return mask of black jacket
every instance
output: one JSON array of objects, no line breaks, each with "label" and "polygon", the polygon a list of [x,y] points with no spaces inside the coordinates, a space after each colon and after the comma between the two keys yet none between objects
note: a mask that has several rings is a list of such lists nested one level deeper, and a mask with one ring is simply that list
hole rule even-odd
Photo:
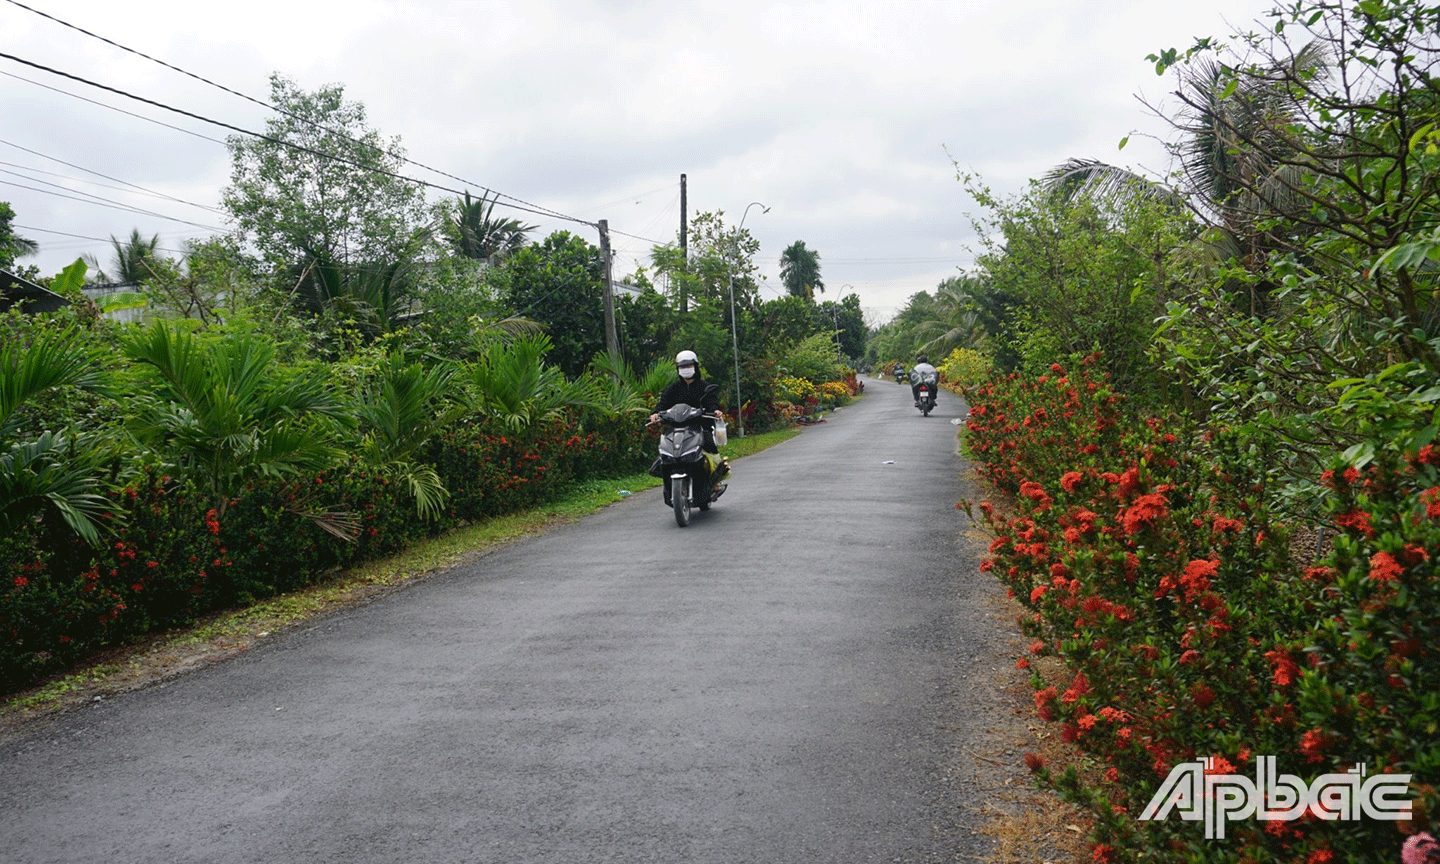
[{"label": "black jacket", "polygon": [[713,413],[719,408],[717,394],[704,395],[708,383],[698,374],[688,381],[679,377],[662,391],[656,413],[662,413],[675,405],[682,403],[700,407],[705,413]]}]

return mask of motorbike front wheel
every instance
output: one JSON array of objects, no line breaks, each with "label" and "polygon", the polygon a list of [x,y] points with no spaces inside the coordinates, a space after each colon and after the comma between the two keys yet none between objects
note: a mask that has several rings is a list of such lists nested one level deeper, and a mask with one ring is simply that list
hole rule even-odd
[{"label": "motorbike front wheel", "polygon": [[680,527],[687,527],[690,517],[690,509],[691,479],[688,475],[682,478],[672,478],[671,485],[671,495],[676,523]]}]

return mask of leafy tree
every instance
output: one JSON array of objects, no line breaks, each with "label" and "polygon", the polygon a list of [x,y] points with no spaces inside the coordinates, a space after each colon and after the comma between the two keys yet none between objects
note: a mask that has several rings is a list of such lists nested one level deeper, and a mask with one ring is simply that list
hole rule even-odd
[{"label": "leafy tree", "polygon": [[813,307],[818,329],[834,333],[841,356],[851,362],[856,362],[865,355],[868,332],[858,294],[846,294],[839,302],[828,301]]},{"label": "leafy tree", "polygon": [[544,325],[552,343],[550,359],[566,376],[573,378],[581,374],[596,351],[604,350],[603,272],[599,249],[577,236],[562,230],[552,234],[542,242],[520,249],[498,269],[494,278],[499,292],[514,314],[532,319]]},{"label": "leafy tree", "polygon": [[666,354],[675,334],[678,317],[661,294],[652,288],[648,288],[638,295],[622,295],[617,298],[616,310],[622,358],[634,369],[646,369],[654,362],[667,359]]},{"label": "leafy tree", "polygon": [[267,139],[232,136],[227,140],[232,162],[231,185],[225,189],[222,201],[238,229],[273,266],[287,266],[311,253],[342,263],[385,261],[397,256],[422,220],[423,194],[418,185],[398,177],[404,162],[398,137],[387,142],[366,125],[364,105],[345,101],[342,86],[333,85],[309,93],[278,73],[271,76],[271,102],[284,110],[266,123]]},{"label": "leafy tree", "polygon": [[11,224],[16,215],[8,202],[0,201],[0,268],[10,269],[17,258],[35,254],[39,248],[35,241],[14,234]]},{"label": "leafy tree", "polygon": [[781,279],[789,295],[803,298],[811,302],[817,290],[823,293],[824,287],[821,277],[818,251],[808,249],[803,241],[797,240],[783,251],[780,258],[780,273]]},{"label": "leafy tree", "polygon": [[467,190],[462,198],[447,202],[444,206],[444,234],[454,251],[461,256],[477,260],[488,260],[507,256],[526,245],[526,235],[538,226],[525,224],[514,218],[495,218],[492,213],[500,195],[488,200],[486,196],[474,201]]},{"label": "leafy tree", "polygon": [[[768,353],[779,353],[785,351],[793,344],[814,334],[821,327],[816,311],[802,295],[788,295],[758,304],[757,313],[761,330],[761,339]],[[829,329],[828,322],[824,329]]]}]

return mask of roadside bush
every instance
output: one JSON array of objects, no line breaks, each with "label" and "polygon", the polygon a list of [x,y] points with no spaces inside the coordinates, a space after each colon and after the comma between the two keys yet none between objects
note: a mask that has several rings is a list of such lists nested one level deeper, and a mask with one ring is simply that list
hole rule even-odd
[{"label": "roadside bush", "polygon": [[990,379],[992,366],[990,358],[976,350],[967,348],[955,348],[938,366],[942,383],[961,390],[979,385]]},{"label": "roadside bush", "polygon": [[1095,761],[1098,782],[1036,766],[1042,779],[1096,815],[1096,861],[1171,860],[1216,861],[1394,861],[1404,836],[1382,821],[1233,822],[1224,843],[1204,840],[1200,826],[1178,819],[1141,822],[1137,818],[1175,765],[1214,756],[1217,773],[1254,774],[1255,757],[1276,755],[1280,770],[1307,781],[1366,762],[1372,772],[1412,773],[1416,829],[1440,803],[1433,786],[1440,777],[1440,674],[1434,661],[1440,593],[1440,493],[1433,445],[1407,452],[1398,444],[1376,446],[1374,462],[1362,469],[1337,465],[1318,487],[1338,533],[1331,552],[1307,567],[1292,559],[1287,526],[1277,519],[1267,465],[1276,445],[1252,429],[1187,430],[1172,419],[1139,415],[1095,373],[1093,357],[1069,376],[1058,365],[1036,380],[1012,376],[976,389],[966,441],[983,475],[1015,497],[1011,515],[983,502],[979,517],[996,535],[981,569],[998,576],[1027,610],[1019,625],[1035,639],[1032,654],[1059,656],[1068,669],[1064,683],[1033,676],[1038,711]]}]

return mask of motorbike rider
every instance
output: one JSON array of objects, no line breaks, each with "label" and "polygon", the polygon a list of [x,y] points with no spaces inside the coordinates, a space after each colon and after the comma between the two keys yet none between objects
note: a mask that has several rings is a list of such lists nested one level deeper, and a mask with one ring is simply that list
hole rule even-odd
[{"label": "motorbike rider", "polygon": [[[719,409],[718,398],[714,392],[707,393],[708,384],[699,371],[698,356],[689,349],[678,352],[675,358],[677,379],[667,386],[660,396],[658,406],[648,419],[651,424],[659,422],[660,414],[677,404],[697,406],[705,413],[724,420],[725,414]],[[728,463],[722,459],[715,459],[707,455],[706,459],[709,466],[712,485],[728,474]],[[719,453],[715,445],[713,435],[706,434],[703,447],[707,454]],[[665,504],[670,504],[669,480],[665,477]]]},{"label": "motorbike rider", "polygon": [[692,350],[682,350],[675,357],[678,378],[667,386],[660,396],[657,408],[650,416],[650,423],[659,422],[660,414],[677,404],[687,404],[700,407],[702,411],[720,418],[725,416],[718,406],[718,398],[714,393],[706,394],[708,384],[700,374],[697,355]]},{"label": "motorbike rider", "polygon": [[937,383],[939,379],[938,370],[933,365],[929,364],[927,356],[922,354],[918,356],[915,366],[910,370],[909,376],[916,407],[919,407],[919,385],[927,380]]}]

